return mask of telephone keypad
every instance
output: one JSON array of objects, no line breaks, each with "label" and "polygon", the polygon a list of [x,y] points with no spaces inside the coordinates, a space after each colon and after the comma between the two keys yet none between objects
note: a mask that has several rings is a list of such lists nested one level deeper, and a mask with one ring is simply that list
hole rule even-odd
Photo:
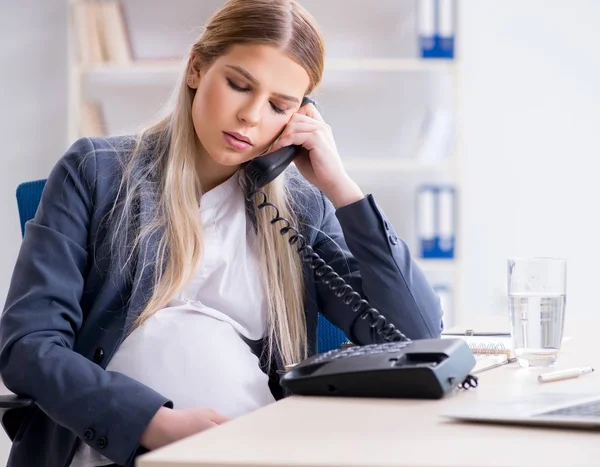
[{"label": "telephone keypad", "polygon": [[323,363],[337,359],[347,357],[366,355],[373,355],[380,354],[385,352],[394,353],[406,348],[411,342],[409,341],[400,341],[396,342],[390,342],[360,346],[354,346],[343,349],[337,349],[331,350],[322,354],[312,361],[312,363],[317,364]]}]

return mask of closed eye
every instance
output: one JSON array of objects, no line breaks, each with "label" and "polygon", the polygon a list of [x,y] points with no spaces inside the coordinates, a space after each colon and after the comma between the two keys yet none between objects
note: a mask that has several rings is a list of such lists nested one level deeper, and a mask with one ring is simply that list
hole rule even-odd
[{"label": "closed eye", "polygon": [[241,87],[239,86],[229,79],[227,79],[227,81],[230,87],[235,90],[241,92],[247,92],[251,90],[251,88],[247,88]]},{"label": "closed eye", "polygon": [[[227,78],[227,82],[230,87],[234,90],[240,92],[249,92],[253,89],[249,87],[243,87],[239,86],[236,84],[231,80]],[[278,114],[284,114],[287,112],[286,111],[278,107],[271,102],[270,103],[271,107],[274,112]]]}]

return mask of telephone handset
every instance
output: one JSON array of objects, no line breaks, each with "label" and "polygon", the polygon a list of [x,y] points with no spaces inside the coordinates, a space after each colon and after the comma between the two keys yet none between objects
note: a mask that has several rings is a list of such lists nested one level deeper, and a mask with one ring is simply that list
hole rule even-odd
[{"label": "telephone handset", "polygon": [[[302,147],[295,145],[280,148],[280,149],[269,154],[255,158],[247,164],[245,170],[251,186],[256,190],[260,189],[280,175],[283,171],[293,160],[298,154]],[[315,101],[306,95],[302,100],[301,107],[309,103],[315,105]]]},{"label": "telephone handset", "polygon": [[[331,291],[363,319],[370,319],[370,325],[387,342],[334,350],[311,356],[293,367],[282,376],[280,384],[291,392],[300,395],[320,395],[364,397],[440,398],[456,387],[467,389],[477,386],[477,378],[469,374],[475,365],[475,358],[465,341],[460,339],[428,339],[412,341],[391,324],[318,256],[297,229],[286,219],[281,217],[276,206],[268,202],[266,193],[260,189],[280,175],[299,153],[301,146],[292,145],[252,160],[245,167],[249,190],[248,199],[253,200],[256,194],[262,195],[262,202],[257,202],[257,209],[269,207],[276,212],[270,224],[283,223],[280,234],[285,235],[291,232],[288,243],[296,248],[302,260],[310,265],[317,279],[327,284]],[[310,97],[304,97],[301,106],[314,102]]]}]

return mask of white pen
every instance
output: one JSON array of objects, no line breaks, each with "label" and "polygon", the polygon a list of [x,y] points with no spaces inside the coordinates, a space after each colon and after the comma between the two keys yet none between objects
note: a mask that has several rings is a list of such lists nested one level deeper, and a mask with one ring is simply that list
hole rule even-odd
[{"label": "white pen", "polygon": [[549,382],[563,380],[567,379],[576,378],[582,375],[588,374],[593,372],[595,368],[589,367],[580,367],[568,369],[542,374],[538,376],[538,382]]}]

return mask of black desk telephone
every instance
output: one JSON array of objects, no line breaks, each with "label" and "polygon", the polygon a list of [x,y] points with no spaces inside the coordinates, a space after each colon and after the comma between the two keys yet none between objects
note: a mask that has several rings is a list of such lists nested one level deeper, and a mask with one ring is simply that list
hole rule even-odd
[{"label": "black desk telephone", "polygon": [[[322,395],[364,397],[441,398],[456,387],[467,388],[477,386],[477,378],[468,374],[475,365],[475,358],[466,343],[460,339],[428,339],[411,341],[357,293],[352,290],[348,284],[320,259],[296,228],[286,219],[280,216],[276,206],[268,202],[266,194],[260,189],[279,176],[298,154],[302,147],[292,145],[263,156],[259,156],[248,163],[245,170],[250,190],[249,200],[257,193],[262,194],[263,201],[257,205],[260,210],[268,206],[277,212],[270,224],[282,222],[285,226],[279,230],[282,236],[292,231],[289,241],[290,245],[298,244],[297,249],[303,261],[309,263],[316,276],[328,284],[332,291],[363,319],[370,319],[370,325],[385,339],[385,343],[337,349],[310,357],[301,362],[283,375],[280,382],[283,387],[297,395]],[[309,97],[305,97],[301,105],[315,102]]]}]

